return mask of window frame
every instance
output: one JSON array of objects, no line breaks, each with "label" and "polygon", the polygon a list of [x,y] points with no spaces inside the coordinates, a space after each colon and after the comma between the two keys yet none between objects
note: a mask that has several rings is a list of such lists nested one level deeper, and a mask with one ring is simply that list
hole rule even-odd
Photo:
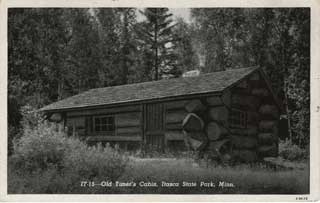
[{"label": "window frame", "polygon": [[[98,133],[111,133],[115,134],[116,128],[115,120],[115,116],[113,115],[100,115],[96,116],[93,116],[93,132]],[[97,124],[96,119],[100,119],[99,127],[100,129],[101,130],[97,130],[97,126],[96,126]],[[102,120],[100,120],[104,118],[106,118],[107,123],[102,123]],[[108,122],[110,118],[113,120],[113,123],[108,123]],[[101,129],[103,128],[101,127],[106,126],[106,130]],[[111,130],[107,128],[109,127],[107,126],[112,126],[111,129]]]},{"label": "window frame", "polygon": [[[241,110],[242,109],[232,108],[230,111],[229,115],[229,119],[230,127],[235,128],[247,128],[247,121],[248,115],[247,111]],[[237,114],[239,115],[234,115]],[[236,118],[237,117],[239,118]]]}]

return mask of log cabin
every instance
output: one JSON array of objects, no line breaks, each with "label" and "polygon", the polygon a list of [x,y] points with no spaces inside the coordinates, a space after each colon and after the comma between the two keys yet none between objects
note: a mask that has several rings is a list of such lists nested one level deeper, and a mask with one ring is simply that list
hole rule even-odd
[{"label": "log cabin", "polygon": [[245,68],[233,69],[205,74],[193,77],[185,77],[117,86],[92,89],[48,105],[41,109],[49,120],[63,124],[69,135],[78,136],[90,143],[100,142],[105,143],[116,143],[128,150],[149,146],[159,150],[178,150],[189,149],[203,151],[222,159],[229,159],[230,157],[248,162],[255,161],[261,158],[278,155],[278,126],[281,109],[281,104],[272,89],[268,78],[262,68],[254,67]]}]

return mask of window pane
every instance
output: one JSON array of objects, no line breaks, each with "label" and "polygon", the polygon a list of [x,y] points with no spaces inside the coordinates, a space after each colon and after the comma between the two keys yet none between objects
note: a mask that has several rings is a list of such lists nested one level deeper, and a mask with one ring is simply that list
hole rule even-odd
[{"label": "window pane", "polygon": [[108,125],[108,130],[110,131],[114,131],[115,129],[114,125]]},{"label": "window pane", "polygon": [[114,125],[114,117],[109,117],[108,124],[113,125]]},{"label": "window pane", "polygon": [[230,119],[229,121],[231,126],[235,127],[239,127],[243,128],[246,127],[246,112],[244,111],[233,109],[232,111],[231,109],[230,115]]},{"label": "window pane", "polygon": [[104,132],[109,131],[114,131],[115,129],[115,124],[114,117],[112,116],[106,116],[102,117],[98,117],[94,118],[95,125],[94,127],[95,131],[99,132],[100,131],[106,131]]},{"label": "window pane", "polygon": [[101,131],[107,131],[107,126],[106,125],[102,125],[101,127]]},{"label": "window pane", "polygon": [[95,118],[95,124],[98,125],[100,124],[100,119],[99,118]]},{"label": "window pane", "polygon": [[95,131],[100,131],[100,126],[96,124],[95,127]]},{"label": "window pane", "polygon": [[108,117],[103,117],[101,118],[101,122],[103,125],[107,124],[107,121]]}]

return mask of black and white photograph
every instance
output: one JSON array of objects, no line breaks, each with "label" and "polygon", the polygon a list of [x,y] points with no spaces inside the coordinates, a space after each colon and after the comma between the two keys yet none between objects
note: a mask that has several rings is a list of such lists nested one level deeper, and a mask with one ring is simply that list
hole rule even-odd
[{"label": "black and white photograph", "polygon": [[311,7],[155,7],[39,7],[11,7],[7,9],[7,172],[7,194],[127,194],[190,195],[201,194],[296,195],[297,200],[308,200],[305,195],[310,194],[310,117]]}]

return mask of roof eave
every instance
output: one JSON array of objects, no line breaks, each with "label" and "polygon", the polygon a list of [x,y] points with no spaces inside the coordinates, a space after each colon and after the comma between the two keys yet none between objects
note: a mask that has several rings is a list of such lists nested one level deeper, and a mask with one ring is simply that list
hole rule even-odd
[{"label": "roof eave", "polygon": [[141,100],[135,100],[120,102],[105,104],[91,105],[85,106],[73,107],[50,109],[39,109],[39,111],[41,111],[45,113],[62,112],[78,110],[82,110],[91,109],[101,108],[105,107],[110,108],[121,105],[121,106],[132,105],[142,104],[156,102],[156,101],[161,102],[163,102],[175,100],[181,100],[187,98],[191,98],[201,96],[205,96],[212,95],[210,96],[216,95],[220,95],[223,93],[224,89],[223,90],[207,92],[190,94],[184,95],[173,96],[157,98]]}]

